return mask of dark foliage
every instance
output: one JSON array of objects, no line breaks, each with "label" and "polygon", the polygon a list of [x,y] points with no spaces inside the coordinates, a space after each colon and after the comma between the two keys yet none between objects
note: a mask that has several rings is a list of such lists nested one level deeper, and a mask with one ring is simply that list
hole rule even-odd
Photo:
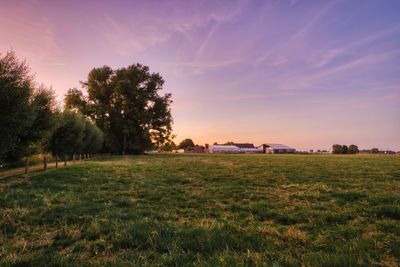
[{"label": "dark foliage", "polygon": [[80,114],[69,111],[65,111],[58,116],[57,125],[50,138],[48,146],[48,150],[54,155],[64,157],[77,153],[85,153],[87,154],[96,152],[101,148],[103,140],[103,135],[100,129],[99,129]]},{"label": "dark foliage", "polygon": [[104,133],[105,142],[104,151],[114,153],[141,153],[145,150],[154,146],[159,147],[170,141],[172,128],[172,118],[170,110],[171,98],[171,94],[160,95],[159,92],[163,88],[164,81],[160,75],[155,73],[150,73],[149,67],[139,64],[135,64],[124,68],[114,70],[107,66],[99,68],[95,68],[90,72],[86,81],[82,83],[89,96],[85,97],[82,92],[76,89],[70,89],[65,98],[66,108],[79,110],[83,114],[91,118]]},{"label": "dark foliage", "polygon": [[192,139],[186,139],[182,140],[178,146],[179,149],[183,149],[193,147],[195,146],[194,141],[193,143]]},{"label": "dark foliage", "polygon": [[25,61],[19,61],[12,50],[0,58],[0,155],[0,160],[9,161],[15,161],[24,156],[40,151],[43,143],[46,143],[50,132],[54,124],[53,116],[55,111],[55,103],[53,91],[42,85],[37,87],[34,82],[28,66]]}]

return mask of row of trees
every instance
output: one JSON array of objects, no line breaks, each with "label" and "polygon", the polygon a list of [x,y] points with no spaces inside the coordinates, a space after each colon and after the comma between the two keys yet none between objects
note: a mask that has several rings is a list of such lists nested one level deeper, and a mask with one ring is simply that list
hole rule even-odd
[{"label": "row of trees", "polygon": [[54,93],[51,88],[47,88],[43,85],[37,85],[26,62],[18,60],[14,52],[10,51],[3,56],[0,54],[0,161],[7,162],[13,162],[17,161],[23,157],[33,154],[44,153],[50,152],[55,155],[64,157],[73,153],[95,153],[102,145],[103,139],[101,130],[88,120],[81,115],[67,111],[61,112],[57,106]]},{"label": "row of trees", "polygon": [[332,153],[335,154],[355,154],[359,153],[359,147],[353,144],[349,146],[345,145],[334,144],[332,147]]},{"label": "row of trees", "polygon": [[196,147],[200,147],[199,145],[195,145],[195,144],[192,139],[188,138],[185,138],[187,139],[183,139],[177,146],[175,143],[176,142],[170,141],[167,142],[158,148],[161,150],[164,151],[172,151],[178,149],[188,149]]},{"label": "row of trees", "polygon": [[195,144],[193,140],[189,138],[185,138],[187,139],[184,139],[177,145],[172,141],[167,142],[163,145],[160,147],[158,147],[159,150],[164,151],[171,151],[179,149],[193,149],[197,148],[208,149],[209,145],[207,144],[204,146],[196,144]]}]

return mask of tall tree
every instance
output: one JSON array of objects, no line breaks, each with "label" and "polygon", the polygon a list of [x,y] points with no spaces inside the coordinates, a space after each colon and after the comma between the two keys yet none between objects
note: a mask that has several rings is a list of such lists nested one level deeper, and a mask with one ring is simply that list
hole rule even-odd
[{"label": "tall tree", "polygon": [[0,143],[0,157],[4,159],[11,156],[18,148],[20,141],[19,136],[30,128],[32,123],[34,114],[30,103],[30,99],[33,92],[33,77],[29,72],[29,67],[25,61],[19,61],[16,57],[14,52],[10,51],[0,58]]},{"label": "tall tree", "polygon": [[107,66],[93,69],[88,76],[87,81],[83,82],[83,86],[87,91],[87,96],[86,98],[80,90],[72,89],[67,93],[65,100],[66,108],[71,109],[77,109],[87,116],[89,116],[104,133],[106,151],[116,153],[140,153],[154,145],[159,147],[166,143],[171,139],[172,126],[172,118],[170,109],[171,99],[171,94],[160,95],[159,92],[163,87],[164,81],[160,75],[155,73],[150,73],[149,67],[139,64],[135,64],[125,68],[114,70]]},{"label": "tall tree", "polygon": [[48,137],[48,134],[53,125],[53,116],[55,109],[54,93],[42,85],[38,87],[35,84],[28,65],[25,61],[19,61],[13,51],[9,51],[4,57],[0,57],[0,155],[0,159],[8,161],[13,161],[38,150],[38,146]]}]

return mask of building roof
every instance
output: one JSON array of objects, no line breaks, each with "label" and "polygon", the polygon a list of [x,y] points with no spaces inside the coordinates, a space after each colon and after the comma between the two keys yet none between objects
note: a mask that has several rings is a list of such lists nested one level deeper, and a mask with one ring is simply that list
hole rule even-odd
[{"label": "building roof", "polygon": [[238,147],[241,148],[255,148],[253,144],[247,143],[234,143],[233,145]]},{"label": "building roof", "polygon": [[212,145],[211,147],[214,149],[238,149],[238,147],[234,145]]},{"label": "building roof", "polygon": [[270,147],[274,149],[294,149],[294,148],[286,146],[287,145],[279,144],[266,143],[262,145],[269,147]]}]

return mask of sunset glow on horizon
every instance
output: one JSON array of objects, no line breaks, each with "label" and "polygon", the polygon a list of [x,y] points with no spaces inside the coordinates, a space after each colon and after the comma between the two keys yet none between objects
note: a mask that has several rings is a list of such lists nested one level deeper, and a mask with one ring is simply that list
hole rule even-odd
[{"label": "sunset glow on horizon", "polygon": [[356,144],[362,149],[375,147],[400,151],[400,0],[373,1],[303,1],[299,0],[275,1],[18,1],[0,1],[0,54],[13,49],[18,57],[27,61],[35,74],[36,81],[53,87],[60,101],[69,88],[80,87],[80,81],[84,81],[92,68],[106,65],[117,68],[139,63],[149,66],[152,72],[158,72],[165,80],[164,93],[172,93],[175,142],[191,137],[197,144],[232,141],[255,143],[281,143],[300,149],[330,149],[333,144]]}]

